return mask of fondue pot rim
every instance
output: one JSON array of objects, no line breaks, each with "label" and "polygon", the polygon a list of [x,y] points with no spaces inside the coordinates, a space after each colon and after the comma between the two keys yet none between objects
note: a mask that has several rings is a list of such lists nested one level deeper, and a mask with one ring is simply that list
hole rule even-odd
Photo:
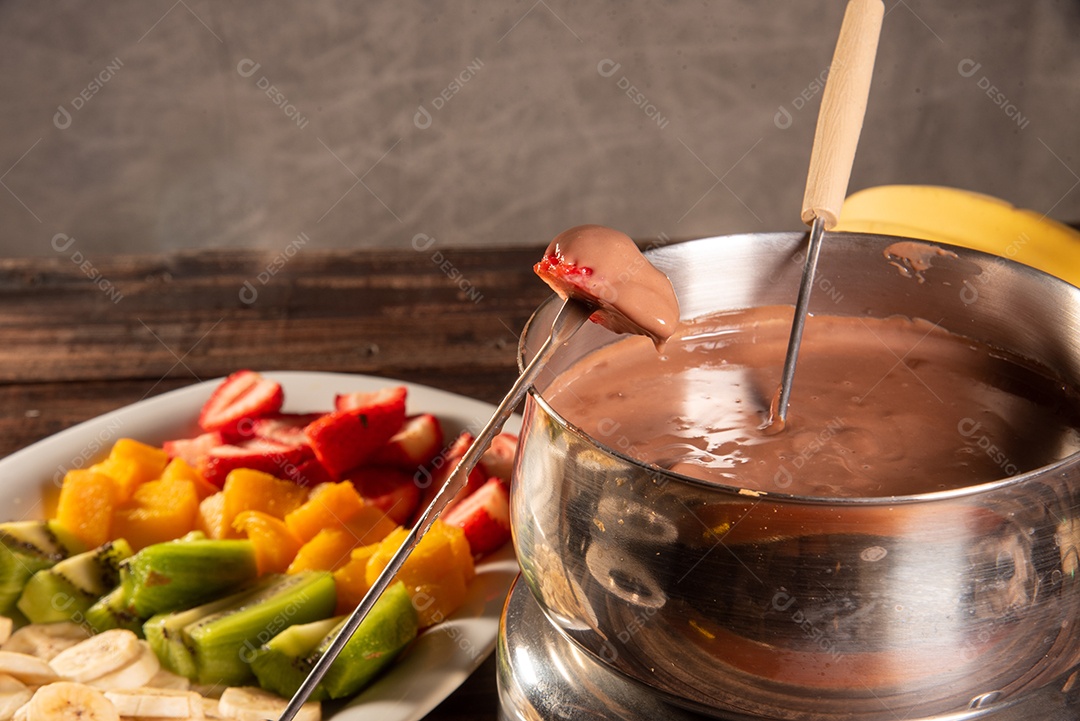
[{"label": "fondue pot rim", "polygon": [[[595,438],[557,412],[533,385],[528,392],[529,396],[564,428],[624,462],[651,474],[658,474],[687,484],[744,498],[768,498],[774,501],[815,505],[868,506],[927,503],[978,495],[1022,484],[1035,477],[1043,477],[1075,463],[1080,451],[1022,473],[994,480],[952,489],[913,494],[882,496],[814,496],[755,490],[689,476],[660,467],[625,454]],[[1019,272],[1043,276],[1074,290],[1080,290],[1066,281],[1036,268],[1019,263],[1007,258],[968,247],[916,238],[867,233],[829,232],[832,237],[866,238],[896,242],[916,242],[983,258],[990,262],[1007,264]],[[560,296],[553,294],[538,306],[528,319],[520,337],[517,352],[518,369],[524,369],[527,343],[531,333],[548,333],[548,328],[532,328],[544,310],[551,310],[551,318],[555,315],[555,306],[564,302]],[[779,231],[758,233],[743,233],[684,240],[646,248],[646,256],[663,249],[690,243],[728,239],[806,237],[806,232]],[[733,307],[718,310],[741,310]]]}]

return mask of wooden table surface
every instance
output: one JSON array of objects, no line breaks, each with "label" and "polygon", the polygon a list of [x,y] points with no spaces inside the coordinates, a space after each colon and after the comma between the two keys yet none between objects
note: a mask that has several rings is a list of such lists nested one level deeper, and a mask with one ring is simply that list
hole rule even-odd
[{"label": "wooden table surface", "polygon": [[[233,251],[182,253],[167,256],[87,258],[66,251],[49,258],[0,260],[0,458],[79,422],[169,390],[222,376],[238,369],[328,371],[368,374],[415,382],[496,403],[516,378],[515,354],[518,336],[530,314],[549,292],[530,270],[543,249],[450,249],[433,246],[420,250],[336,253],[297,249],[276,253]],[[428,717],[432,719],[496,719],[497,705],[494,659],[490,658],[467,682]]]}]

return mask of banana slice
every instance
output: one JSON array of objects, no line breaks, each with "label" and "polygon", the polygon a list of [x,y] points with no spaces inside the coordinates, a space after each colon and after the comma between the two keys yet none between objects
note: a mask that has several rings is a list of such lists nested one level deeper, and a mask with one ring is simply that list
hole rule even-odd
[{"label": "banana slice", "polygon": [[219,700],[216,698],[201,696],[202,709],[204,718],[209,719],[223,719],[227,718],[221,712],[219,706]]},{"label": "banana slice", "polygon": [[0,650],[28,654],[48,661],[63,651],[88,638],[91,634],[86,627],[70,622],[61,622],[46,624],[30,624],[17,630],[0,646]]},{"label": "banana slice", "polygon": [[200,684],[192,683],[191,690],[195,691],[205,698],[209,698],[215,700],[219,699],[226,687],[219,684]]},{"label": "banana slice", "polygon": [[53,658],[49,663],[56,674],[66,679],[77,682],[87,682],[118,670],[135,661],[143,651],[138,638],[131,630],[121,629],[111,629],[83,641],[65,650]]},{"label": "banana slice", "polygon": [[147,685],[161,669],[160,661],[146,641],[139,641],[141,652],[135,660],[117,670],[86,682],[90,685],[103,690],[140,688]]},{"label": "banana slice", "polygon": [[145,685],[152,688],[158,688],[187,691],[192,689],[191,681],[185,677],[174,673],[165,668],[161,668]]},{"label": "banana slice", "polygon": [[33,693],[27,686],[17,679],[9,675],[3,674],[0,678],[0,721],[8,721],[13,718],[16,712],[32,698]]},{"label": "banana slice", "polygon": [[143,687],[139,688],[119,689],[105,692],[105,697],[114,705],[122,717],[149,717],[163,719],[178,719],[201,718],[203,715],[201,699],[196,692]]},{"label": "banana slice", "polygon": [[68,682],[56,682],[42,687],[35,692],[32,698],[25,708],[25,721],[120,721],[120,716],[113,704],[98,690],[83,684]]},{"label": "banana slice", "polygon": [[[276,695],[255,687],[231,687],[224,690],[218,703],[219,711],[224,718],[239,721],[262,721],[279,717],[288,704],[286,700]],[[321,705],[317,702],[307,702],[294,717],[298,721],[321,721]]]},{"label": "banana slice", "polygon": [[0,651],[0,674],[7,674],[28,685],[40,685],[57,681],[61,678],[48,663],[34,656],[6,651]]}]

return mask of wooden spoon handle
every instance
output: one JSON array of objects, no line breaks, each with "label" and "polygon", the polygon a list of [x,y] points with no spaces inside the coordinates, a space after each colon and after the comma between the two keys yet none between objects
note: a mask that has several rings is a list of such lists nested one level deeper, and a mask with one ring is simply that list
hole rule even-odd
[{"label": "wooden spoon handle", "polygon": [[821,217],[827,230],[836,225],[846,192],[864,117],[884,11],[882,0],[850,0],[847,6],[824,92],[817,122],[801,216],[802,220],[809,225],[817,217]]}]

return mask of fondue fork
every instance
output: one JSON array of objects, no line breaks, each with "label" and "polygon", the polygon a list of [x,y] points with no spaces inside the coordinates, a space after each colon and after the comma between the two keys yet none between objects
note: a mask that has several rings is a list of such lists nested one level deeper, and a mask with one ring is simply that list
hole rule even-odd
[{"label": "fondue fork", "polygon": [[351,637],[396,575],[419,541],[465,484],[468,477],[493,439],[519,404],[545,365],[559,348],[569,340],[588,319],[592,310],[587,304],[568,298],[561,307],[553,322],[549,336],[523,371],[453,471],[359,604],[350,615],[339,632],[313,667],[280,716],[278,721],[291,721],[308,699]]},{"label": "fondue fork", "polygon": [[847,6],[822,99],[815,133],[801,215],[802,221],[812,226],[779,388],[771,404],[766,429],[778,433],[786,424],[792,384],[824,233],[836,225],[846,192],[864,118],[884,10],[882,0],[850,0]]}]

